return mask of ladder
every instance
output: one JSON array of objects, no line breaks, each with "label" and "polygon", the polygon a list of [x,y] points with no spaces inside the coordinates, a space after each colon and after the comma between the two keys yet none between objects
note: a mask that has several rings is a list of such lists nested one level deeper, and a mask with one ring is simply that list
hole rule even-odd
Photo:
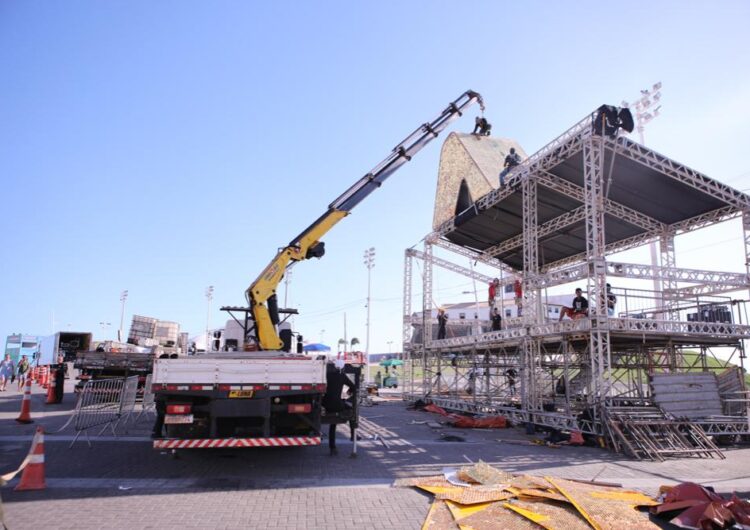
[{"label": "ladder", "polygon": [[663,461],[668,457],[726,458],[721,451],[702,430],[698,425],[686,420],[672,420],[657,406],[637,406],[635,407],[607,407],[605,421],[611,443],[617,452],[623,452],[639,460],[646,459]]}]

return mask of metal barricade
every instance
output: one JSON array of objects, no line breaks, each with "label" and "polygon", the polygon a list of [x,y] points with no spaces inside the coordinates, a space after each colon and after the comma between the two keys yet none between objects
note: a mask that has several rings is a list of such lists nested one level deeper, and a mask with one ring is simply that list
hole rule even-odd
[{"label": "metal barricade", "polygon": [[142,400],[142,407],[135,419],[136,424],[143,414],[156,414],[155,405],[155,396],[152,390],[152,374],[148,374],[145,381]]},{"label": "metal barricade", "polygon": [[95,427],[102,427],[98,435],[102,434],[107,428],[111,429],[113,435],[117,437],[116,428],[120,420],[124,417],[128,417],[134,410],[138,381],[138,376],[125,378],[93,380],[87,382],[79,394],[76,406],[71,417],[65,425],[56,432],[63,431],[72,421],[76,434],[70,445],[71,448],[82,433],[85,434],[88,445],[91,446],[88,430]]},{"label": "metal barricade", "polygon": [[126,421],[134,411],[138,390],[138,376],[132,376],[125,379],[121,396],[120,405],[120,411],[118,421],[124,417]]}]

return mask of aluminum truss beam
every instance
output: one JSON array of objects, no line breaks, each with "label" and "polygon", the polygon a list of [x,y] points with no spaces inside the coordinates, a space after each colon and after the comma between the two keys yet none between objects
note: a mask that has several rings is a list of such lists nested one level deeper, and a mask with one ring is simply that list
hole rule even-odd
[{"label": "aluminum truss beam", "polygon": [[468,248],[457,245],[445,239],[439,238],[435,234],[431,234],[427,239],[431,241],[434,245],[459,255],[463,256],[472,260],[481,262],[491,267],[496,268],[507,274],[514,275],[519,274],[516,270],[497,259],[490,256],[487,253],[475,251]]},{"label": "aluminum truss beam", "polygon": [[718,199],[740,211],[750,209],[750,196],[712,179],[701,173],[678,163],[642,145],[623,137],[619,137],[615,139],[605,138],[607,145],[610,149],[617,149],[617,153],[666,175],[675,180]]},{"label": "aluminum truss beam", "polygon": [[486,283],[492,282],[493,278],[469,268],[461,266],[444,259],[437,257],[432,253],[422,252],[415,249],[407,249],[406,253],[411,256],[422,260],[425,262],[429,261],[431,264],[462,275],[475,280]]}]

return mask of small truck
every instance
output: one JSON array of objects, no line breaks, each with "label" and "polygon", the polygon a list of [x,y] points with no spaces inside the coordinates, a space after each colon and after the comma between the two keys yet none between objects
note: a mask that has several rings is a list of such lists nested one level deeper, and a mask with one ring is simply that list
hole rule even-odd
[{"label": "small truck", "polygon": [[154,360],[152,383],[158,413],[163,414],[167,437],[154,440],[154,448],[165,449],[289,446],[320,445],[322,400],[326,387],[326,359],[275,351],[252,352],[217,352],[173,359],[161,358]]}]

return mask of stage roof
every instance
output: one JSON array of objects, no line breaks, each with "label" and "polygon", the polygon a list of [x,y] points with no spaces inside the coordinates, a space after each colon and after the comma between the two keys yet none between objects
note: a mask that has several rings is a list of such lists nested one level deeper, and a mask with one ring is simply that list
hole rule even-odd
[{"label": "stage roof", "polygon": [[[552,143],[523,162],[506,180],[506,188],[493,190],[473,202],[472,206],[438,227],[436,232],[453,243],[492,255],[516,270],[523,269],[521,182],[526,179],[535,179],[537,183],[539,242],[539,264],[541,269],[574,260],[586,251],[584,188],[583,140],[592,133],[584,119]],[[750,197],[624,137],[604,138],[605,152],[603,167],[605,187],[605,239],[608,253],[643,244],[667,229],[679,233],[733,217],[743,210],[750,208]]]}]

